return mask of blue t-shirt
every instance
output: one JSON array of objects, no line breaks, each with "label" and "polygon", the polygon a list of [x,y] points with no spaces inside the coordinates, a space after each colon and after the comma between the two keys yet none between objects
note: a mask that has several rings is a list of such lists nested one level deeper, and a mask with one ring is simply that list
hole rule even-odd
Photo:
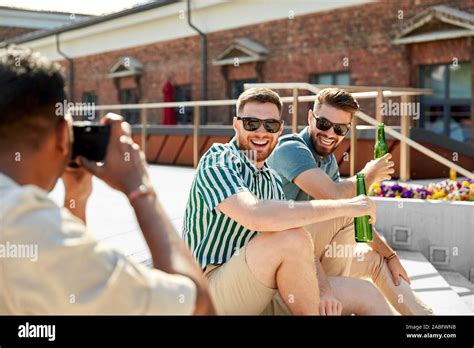
[{"label": "blue t-shirt", "polygon": [[281,176],[283,184],[283,189],[287,200],[304,201],[314,199],[292,182],[300,174],[310,169],[319,168],[329,176],[333,180],[337,182],[341,180],[337,162],[333,154],[326,156],[321,156],[316,153],[311,139],[309,133],[308,126],[298,134],[293,134],[282,136],[279,140],[278,144],[266,162],[271,167]]}]

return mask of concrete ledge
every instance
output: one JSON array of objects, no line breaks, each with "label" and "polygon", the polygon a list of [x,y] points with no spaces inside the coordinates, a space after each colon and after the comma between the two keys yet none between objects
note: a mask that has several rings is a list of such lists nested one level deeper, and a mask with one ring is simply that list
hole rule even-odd
[{"label": "concrete ledge", "polygon": [[467,306],[428,260],[420,252],[414,252],[400,251],[398,253],[405,268],[412,282],[412,288],[423,301],[433,309],[435,315],[474,315]]},{"label": "concrete ledge", "polygon": [[[439,269],[450,270],[458,272],[469,279],[469,269],[474,266],[474,261],[472,229],[474,225],[474,202],[458,202],[412,199],[381,198],[373,197],[377,205],[377,220],[376,227],[378,231],[382,233],[390,244],[397,249],[412,251],[419,251]],[[395,229],[405,230],[409,237],[406,243],[395,240]],[[430,255],[435,256],[444,253],[446,253],[447,258],[445,263],[441,262],[436,263],[436,259],[430,259]]]}]

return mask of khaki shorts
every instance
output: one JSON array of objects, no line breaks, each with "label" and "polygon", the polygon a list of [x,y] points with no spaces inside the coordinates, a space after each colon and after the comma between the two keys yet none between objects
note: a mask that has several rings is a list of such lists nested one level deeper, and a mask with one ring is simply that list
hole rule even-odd
[{"label": "khaki shorts", "polygon": [[[315,257],[319,259],[326,276],[349,276],[353,256],[353,252],[356,246],[353,218],[340,217],[302,227],[311,235],[313,240]],[[339,253],[339,250],[342,250],[342,257]]]},{"label": "khaki shorts", "polygon": [[208,265],[204,273],[204,275],[207,280],[211,296],[213,300],[218,315],[258,315],[262,313],[271,302],[273,297],[277,293],[276,289],[269,288],[262,284],[252,273],[246,261],[246,247],[244,246],[225,263],[221,265]]},{"label": "khaki shorts", "polygon": [[[270,289],[264,286],[251,272],[245,259],[245,247],[244,247],[223,265],[209,265],[206,269],[205,273],[216,308],[218,314],[237,315],[292,315],[277,289]],[[326,248],[332,246],[355,246],[353,218],[341,217],[306,226],[303,227],[313,238],[315,256],[319,259],[327,276],[349,276],[352,259],[352,255],[345,255],[345,257],[329,257],[325,255]]]},{"label": "khaki shorts", "polygon": [[[353,218],[341,217],[336,218],[302,227],[311,235],[313,240],[315,257],[319,259],[326,275],[327,276],[349,276],[352,259],[352,254],[341,257],[334,257],[326,255],[326,251],[328,247],[349,246],[355,246]],[[280,294],[277,292],[270,303],[263,312],[262,315],[292,315]],[[352,248],[347,249],[352,251]]]}]

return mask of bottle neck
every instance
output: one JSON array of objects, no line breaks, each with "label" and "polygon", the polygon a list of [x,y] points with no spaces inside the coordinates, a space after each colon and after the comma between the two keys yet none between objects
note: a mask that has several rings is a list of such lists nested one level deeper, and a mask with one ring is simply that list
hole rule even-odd
[{"label": "bottle neck", "polygon": [[377,133],[377,140],[381,142],[385,142],[385,135],[384,128],[378,128]]},{"label": "bottle neck", "polygon": [[357,186],[356,184],[357,195],[364,194],[366,194],[365,181],[364,179],[357,179]]}]

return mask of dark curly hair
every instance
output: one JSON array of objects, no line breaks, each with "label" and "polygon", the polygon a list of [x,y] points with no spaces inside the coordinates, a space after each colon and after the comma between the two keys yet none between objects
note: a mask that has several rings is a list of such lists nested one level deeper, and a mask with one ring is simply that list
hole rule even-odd
[{"label": "dark curly hair", "polygon": [[11,46],[0,50],[0,147],[4,150],[19,145],[32,149],[37,148],[56,124],[59,118],[54,111],[56,103],[62,103],[66,98],[64,87],[64,79],[60,65],[49,61],[38,53],[24,48]]}]

